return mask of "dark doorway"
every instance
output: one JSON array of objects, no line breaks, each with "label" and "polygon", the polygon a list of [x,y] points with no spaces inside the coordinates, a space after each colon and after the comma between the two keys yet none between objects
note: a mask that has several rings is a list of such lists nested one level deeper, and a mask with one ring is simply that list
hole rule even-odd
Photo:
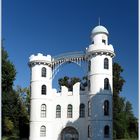
[{"label": "dark doorway", "polygon": [[72,127],[67,127],[63,129],[61,133],[61,140],[79,140],[79,135],[76,129]]}]

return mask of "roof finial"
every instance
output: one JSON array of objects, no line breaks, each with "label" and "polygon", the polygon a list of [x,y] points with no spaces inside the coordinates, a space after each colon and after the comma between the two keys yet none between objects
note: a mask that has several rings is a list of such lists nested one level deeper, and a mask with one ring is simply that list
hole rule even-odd
[{"label": "roof finial", "polygon": [[99,25],[100,27],[100,16],[98,19]]}]

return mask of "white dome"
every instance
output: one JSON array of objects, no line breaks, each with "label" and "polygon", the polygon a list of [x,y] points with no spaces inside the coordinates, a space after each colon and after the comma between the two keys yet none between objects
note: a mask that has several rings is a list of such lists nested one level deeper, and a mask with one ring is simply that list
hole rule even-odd
[{"label": "white dome", "polygon": [[100,33],[104,33],[108,35],[109,33],[107,29],[103,26],[99,25],[100,26],[96,26],[92,31],[92,35],[94,36],[96,34]]}]

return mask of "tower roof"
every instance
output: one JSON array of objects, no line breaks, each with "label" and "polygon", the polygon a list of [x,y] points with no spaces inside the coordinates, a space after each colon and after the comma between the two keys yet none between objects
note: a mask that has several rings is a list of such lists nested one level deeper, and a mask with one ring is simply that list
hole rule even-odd
[{"label": "tower roof", "polygon": [[100,33],[105,33],[107,36],[109,34],[108,30],[103,26],[99,25],[97,26],[92,30],[92,34],[93,36]]}]

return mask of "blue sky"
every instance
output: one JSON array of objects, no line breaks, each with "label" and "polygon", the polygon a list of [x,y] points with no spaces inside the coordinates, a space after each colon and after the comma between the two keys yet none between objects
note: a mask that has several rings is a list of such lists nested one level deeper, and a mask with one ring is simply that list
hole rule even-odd
[{"label": "blue sky", "polygon": [[[69,0],[3,0],[2,7],[2,35],[5,40],[4,44],[5,48],[8,52],[10,60],[12,61],[16,68],[17,72],[16,81],[15,79],[14,85],[20,85],[23,87],[29,86],[30,82],[30,71],[27,64],[28,63],[28,59],[31,54],[43,53],[45,55],[50,54],[54,56],[64,52],[79,51],[85,50],[85,48],[89,46],[91,42],[90,38],[91,32],[94,27],[98,25],[98,18],[100,17],[101,21],[101,25],[105,26],[109,32],[109,43],[113,45],[115,50],[116,56],[113,60],[118,63],[123,67],[124,71],[122,75],[126,81],[121,94],[123,96],[133,104],[133,109],[136,116],[138,116],[138,1],[136,0]],[[73,76],[77,76],[82,77],[85,73],[84,69],[72,64],[64,66],[55,78],[53,83],[56,88],[58,78],[64,75]]]}]

